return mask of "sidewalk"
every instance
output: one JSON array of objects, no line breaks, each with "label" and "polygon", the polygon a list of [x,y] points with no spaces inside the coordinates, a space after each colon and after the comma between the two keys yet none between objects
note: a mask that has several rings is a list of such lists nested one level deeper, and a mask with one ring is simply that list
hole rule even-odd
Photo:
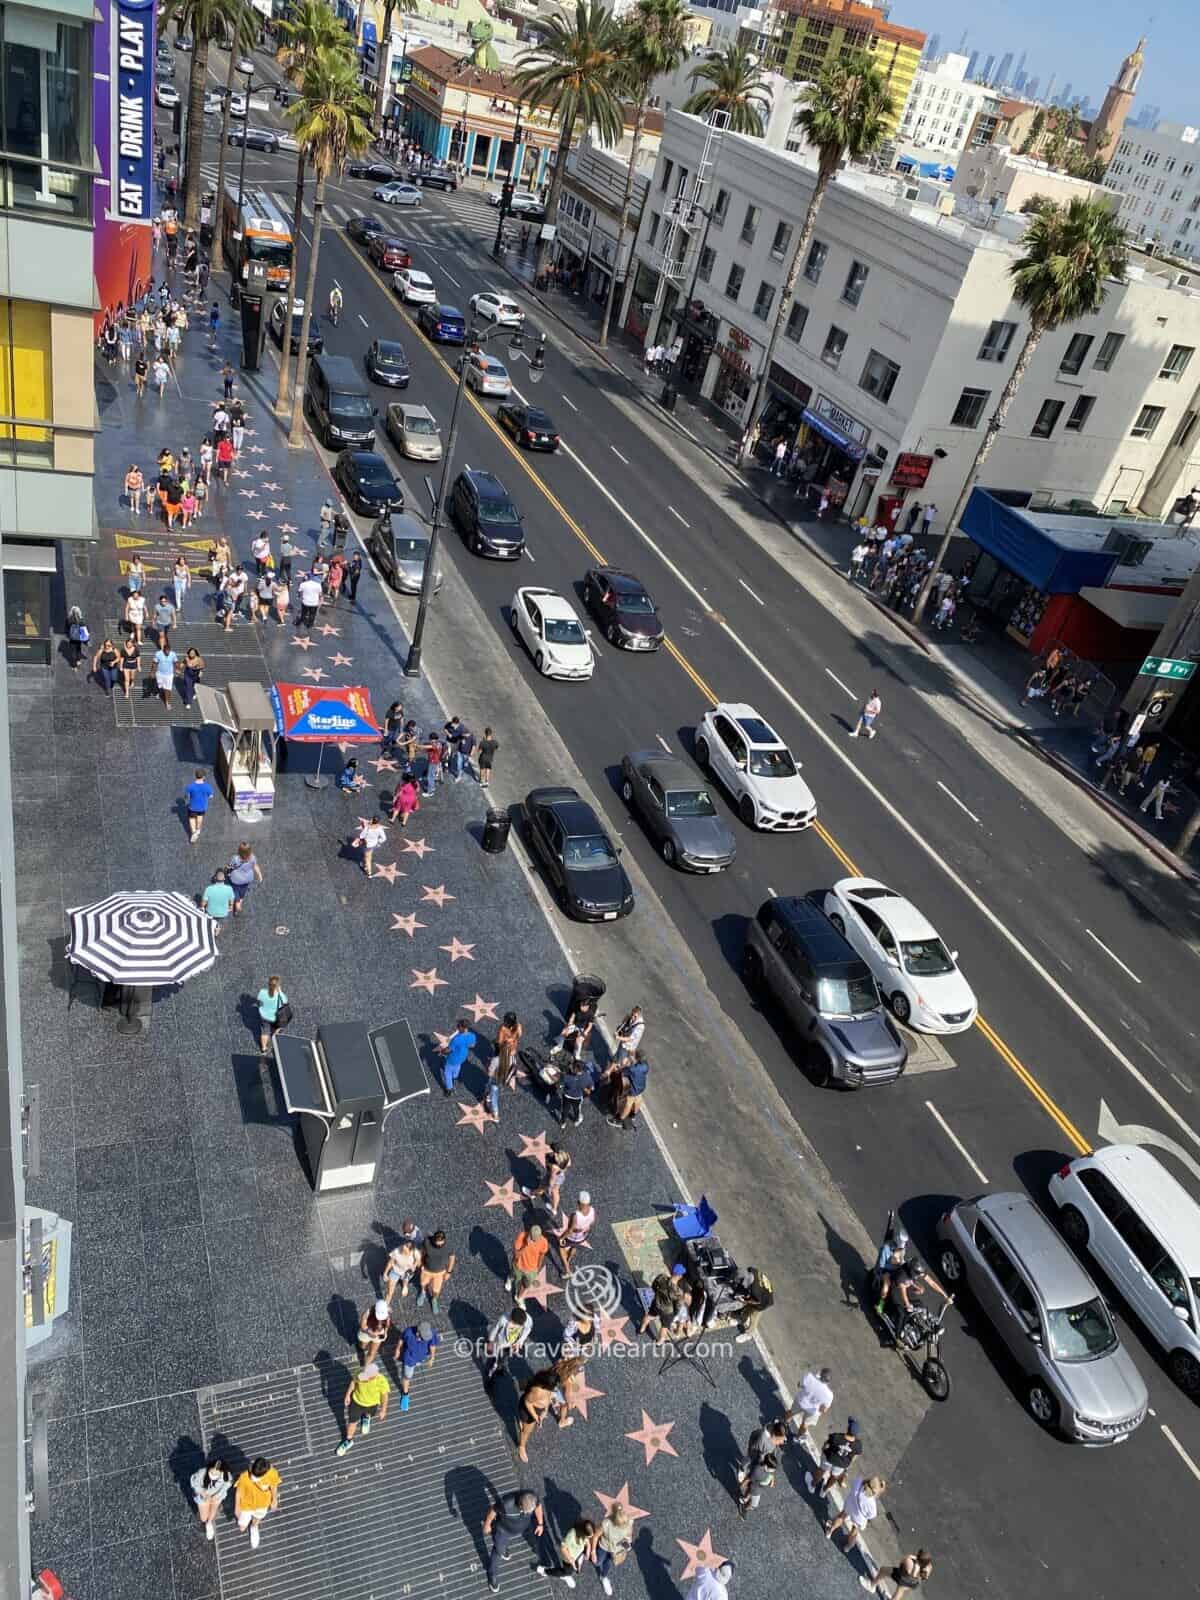
[{"label": "sidewalk", "polygon": [[[492,1495],[525,1484],[543,1496],[555,1532],[619,1499],[634,1509],[637,1540],[617,1590],[668,1597],[721,1554],[738,1560],[737,1594],[773,1598],[782,1562],[804,1593],[849,1600],[862,1568],[826,1544],[803,1486],[804,1454],[790,1450],[778,1486],[744,1524],[731,1500],[732,1467],[751,1429],[780,1406],[755,1344],[727,1346],[710,1357],[713,1386],[690,1364],[664,1373],[649,1352],[619,1348],[640,1316],[633,1287],[674,1255],[660,1212],[679,1196],[650,1133],[620,1134],[591,1107],[571,1141],[568,1199],[589,1188],[600,1217],[588,1263],[611,1274],[620,1294],[602,1329],[607,1341],[571,1398],[575,1426],[536,1433],[523,1469],[510,1446],[515,1388],[502,1382],[495,1410],[483,1400],[470,1344],[503,1308],[507,1251],[522,1220],[549,1220],[520,1199],[557,1127],[530,1083],[506,1095],[498,1127],[478,1107],[497,1018],[513,1008],[536,1044],[558,1031],[571,977],[514,855],[484,856],[477,843],[486,798],[472,780],[446,785],[379,852],[369,881],[347,845],[360,817],[390,796],[397,769],[367,746],[359,762],[371,783],[360,804],[302,782],[318,761],[313,746],[292,748],[272,815],[246,825],[218,797],[197,846],[188,844],[180,798],[196,764],[211,771],[216,739],[178,702],[113,699],[59,657],[49,673],[14,675],[11,691],[25,1073],[42,1094],[42,1164],[27,1197],[76,1225],[69,1308],[30,1360],[30,1386],[48,1405],[51,1500],[34,1521],[34,1565],[54,1567],[74,1600],[316,1593],[335,1600],[382,1592],[466,1600],[485,1594],[479,1521]],[[289,452],[270,412],[271,368],[241,386],[253,430],[229,488],[215,488],[201,524],[177,535],[119,505],[119,481],[133,459],[148,472],[162,443],[199,445],[225,356],[192,331],[168,398],[137,401],[124,371],[106,368],[97,381],[106,441],[96,488],[102,539],[90,561],[66,575],[67,602],[82,605],[96,644],[116,625],[129,556],[146,556],[152,591],[180,548],[195,556],[222,530],[243,560],[259,527],[311,549],[328,479],[313,452]],[[391,1114],[376,1186],[315,1197],[272,1064],[257,1054],[254,996],[272,971],[280,974],[303,1038],[328,1021],[409,1018],[431,1074],[431,1093]],[[196,893],[245,837],[266,877],[222,934],[217,965],[179,991],[156,993],[148,1034],[122,1038],[88,991],[67,1007],[64,911],[118,889],[160,887]],[[171,647],[199,646],[216,687],[236,678],[368,685],[377,711],[401,697],[424,732],[446,720],[424,683],[402,678],[407,641],[368,568],[355,603],[323,612],[310,637],[274,622],[218,629],[207,580],[194,584]],[[334,1458],[357,1318],[374,1298],[384,1256],[405,1216],[427,1231],[442,1225],[459,1260],[437,1319],[447,1345],[433,1373],[418,1372],[409,1415],[394,1408],[341,1462]],[[256,1555],[223,1513],[209,1545],[188,1501],[188,1476],[214,1447],[235,1467],[266,1451],[284,1477],[280,1512],[267,1519]],[[455,1097],[446,1100],[434,1078],[438,1046],[463,1015],[479,1036]],[[557,1348],[567,1301],[553,1273],[536,1294],[534,1340]],[[506,1594],[547,1593],[530,1568],[539,1555],[519,1547],[503,1575]],[[834,1418],[863,1417],[871,1468],[871,1415],[861,1396],[837,1391]],[[499,765],[517,758],[499,727]],[[403,1323],[417,1318],[412,1300],[395,1303]],[[650,1025],[650,1054],[671,1049]],[[551,1357],[532,1351],[520,1378]]]}]

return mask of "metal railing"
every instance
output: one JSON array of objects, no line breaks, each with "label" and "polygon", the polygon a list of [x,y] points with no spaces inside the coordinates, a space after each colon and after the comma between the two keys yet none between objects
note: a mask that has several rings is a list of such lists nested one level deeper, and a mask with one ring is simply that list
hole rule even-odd
[{"label": "metal railing", "polygon": [[27,156],[0,150],[0,210],[20,212],[58,221],[91,224],[93,212],[92,191],[97,172],[93,167]]}]

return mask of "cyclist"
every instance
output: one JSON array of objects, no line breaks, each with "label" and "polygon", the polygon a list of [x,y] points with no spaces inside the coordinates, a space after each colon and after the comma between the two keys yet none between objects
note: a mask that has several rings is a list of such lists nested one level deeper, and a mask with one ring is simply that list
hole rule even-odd
[{"label": "cyclist", "polygon": [[332,324],[337,327],[343,302],[342,292],[339,286],[335,284],[329,294],[329,316]]},{"label": "cyclist", "polygon": [[926,1289],[931,1289],[948,1305],[953,1304],[953,1296],[947,1294],[936,1280],[929,1275],[920,1261],[915,1259],[896,1263],[891,1273],[891,1306],[895,1328],[895,1343],[900,1344],[906,1327],[920,1305]]}]

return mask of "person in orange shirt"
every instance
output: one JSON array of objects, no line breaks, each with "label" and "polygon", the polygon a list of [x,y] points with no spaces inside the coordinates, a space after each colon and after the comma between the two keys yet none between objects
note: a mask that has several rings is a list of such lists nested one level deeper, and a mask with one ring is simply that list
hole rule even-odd
[{"label": "person in orange shirt", "polygon": [[265,1457],[257,1457],[238,1478],[235,1485],[235,1514],[239,1531],[249,1530],[251,1549],[257,1549],[260,1542],[260,1524],[267,1514],[277,1508],[281,1480],[278,1472]]},{"label": "person in orange shirt", "polygon": [[549,1248],[549,1244],[540,1225],[535,1224],[518,1233],[514,1242],[510,1275],[506,1281],[506,1289],[512,1292],[515,1302],[521,1303],[525,1294],[537,1281],[542,1271]]}]

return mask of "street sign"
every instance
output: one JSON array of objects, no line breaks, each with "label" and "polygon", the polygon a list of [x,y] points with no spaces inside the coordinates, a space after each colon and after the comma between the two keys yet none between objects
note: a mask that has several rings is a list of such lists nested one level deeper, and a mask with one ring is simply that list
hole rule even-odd
[{"label": "street sign", "polygon": [[1196,662],[1160,657],[1151,655],[1146,657],[1139,670],[1139,674],[1183,681],[1191,678],[1196,670]]}]

